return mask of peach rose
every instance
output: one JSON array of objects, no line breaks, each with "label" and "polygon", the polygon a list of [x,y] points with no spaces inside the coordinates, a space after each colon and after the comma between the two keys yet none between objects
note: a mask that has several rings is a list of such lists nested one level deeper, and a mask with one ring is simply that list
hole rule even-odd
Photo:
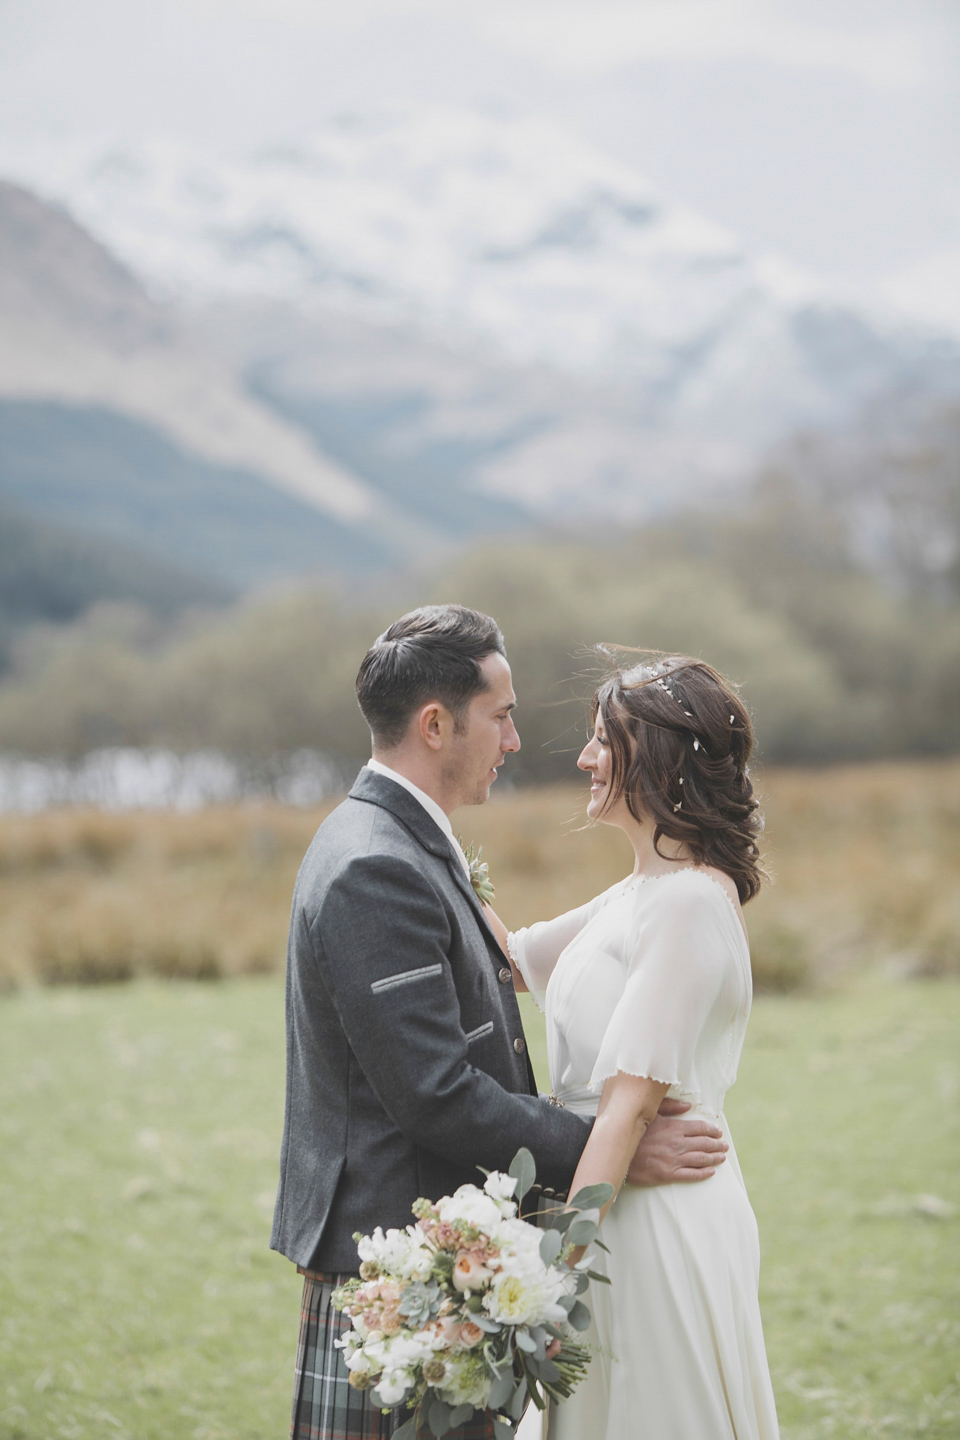
[{"label": "peach rose", "polygon": [[468,1291],[481,1289],[485,1283],[492,1279],[493,1272],[469,1252],[462,1252],[457,1256],[452,1273],[452,1282],[455,1289],[462,1293]]}]

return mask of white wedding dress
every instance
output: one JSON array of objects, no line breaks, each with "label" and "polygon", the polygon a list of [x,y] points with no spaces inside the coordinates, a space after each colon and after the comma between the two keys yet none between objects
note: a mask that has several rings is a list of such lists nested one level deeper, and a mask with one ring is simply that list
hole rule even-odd
[{"label": "white wedding dress", "polygon": [[[731,1147],[713,1179],[691,1184],[622,1188],[600,1232],[610,1254],[597,1250],[595,1268],[609,1274],[612,1285],[592,1284],[587,1299],[594,1319],[586,1337],[596,1349],[587,1377],[569,1400],[551,1410],[545,1430],[550,1440],[776,1440],[778,1425],[758,1306],[759,1250],[757,1228],[722,1110],[725,1096],[736,1076],[752,995],[748,944],[736,907],[721,884],[705,872],[689,867],[655,878],[630,877],[578,909],[510,935],[510,950],[536,1002],[546,1013],[550,1075],[554,1093],[569,1109],[595,1114],[603,1081],[620,1071],[670,1084],[669,1095],[690,1102],[691,1113],[720,1125]],[[524,1423],[533,1429],[537,1423],[529,1408]]]}]

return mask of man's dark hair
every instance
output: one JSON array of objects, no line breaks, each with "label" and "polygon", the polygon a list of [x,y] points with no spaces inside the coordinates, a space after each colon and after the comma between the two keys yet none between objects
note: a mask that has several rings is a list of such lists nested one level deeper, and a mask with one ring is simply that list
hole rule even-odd
[{"label": "man's dark hair", "polygon": [[495,621],[486,615],[458,604],[424,606],[399,618],[374,642],[361,663],[355,686],[359,705],[377,746],[390,750],[402,741],[413,714],[428,701],[437,700],[452,713],[456,730],[461,729],[466,708],[474,697],[489,688],[479,662],[492,653],[506,654],[503,637]]}]

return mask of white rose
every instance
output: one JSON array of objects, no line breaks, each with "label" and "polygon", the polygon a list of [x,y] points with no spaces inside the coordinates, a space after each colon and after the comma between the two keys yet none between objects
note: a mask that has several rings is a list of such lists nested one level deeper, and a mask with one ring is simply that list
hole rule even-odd
[{"label": "white rose", "polygon": [[495,1227],[502,1223],[503,1218],[498,1203],[473,1185],[464,1185],[459,1188],[452,1197],[445,1197],[437,1204],[441,1220],[473,1226],[484,1232],[488,1233]]},{"label": "white rose", "polygon": [[376,1389],[385,1406],[392,1406],[398,1404],[412,1387],[413,1382],[402,1369],[392,1369],[384,1372],[377,1383]]},{"label": "white rose", "polygon": [[516,1179],[501,1172],[494,1171],[488,1175],[483,1188],[486,1193],[498,1203],[503,1215],[514,1215],[516,1208],[513,1198],[517,1183]]}]

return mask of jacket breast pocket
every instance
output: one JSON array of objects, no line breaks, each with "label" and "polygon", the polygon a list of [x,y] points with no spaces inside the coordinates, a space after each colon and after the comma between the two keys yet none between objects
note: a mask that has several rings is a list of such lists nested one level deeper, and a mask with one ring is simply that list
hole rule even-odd
[{"label": "jacket breast pocket", "polygon": [[488,1020],[470,1031],[466,1032],[465,1038],[468,1046],[472,1045],[493,1033],[494,1027],[494,1021]]}]

